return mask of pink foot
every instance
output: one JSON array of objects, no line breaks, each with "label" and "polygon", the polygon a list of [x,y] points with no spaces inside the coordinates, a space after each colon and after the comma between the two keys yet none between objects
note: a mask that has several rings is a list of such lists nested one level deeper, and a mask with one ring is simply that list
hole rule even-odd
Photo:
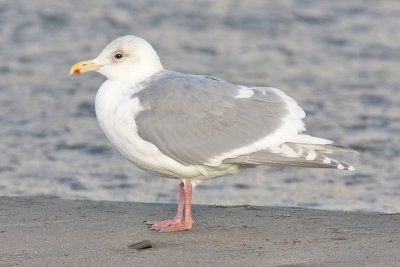
[{"label": "pink foot", "polygon": [[185,198],[184,184],[183,182],[179,184],[180,190],[180,199],[179,201],[177,213],[174,219],[174,220],[153,221],[145,221],[144,223],[150,226],[150,229],[154,229],[154,227],[162,227],[174,225],[182,224],[183,218],[183,210]]},{"label": "pink foot", "polygon": [[182,224],[182,220],[165,220],[161,221],[145,221],[144,223],[150,226],[151,230],[153,227],[164,226],[168,226]]},{"label": "pink foot", "polygon": [[182,223],[174,225],[166,226],[154,226],[154,225],[149,229],[157,230],[155,231],[162,232],[171,232],[178,231],[189,230],[191,229],[194,222],[186,224],[187,223]]},{"label": "pink foot", "polygon": [[[174,220],[152,221],[145,221],[144,223],[150,226],[150,229],[155,230],[159,232],[168,232],[188,230],[191,229],[194,222],[192,218],[191,209],[192,186],[190,181],[186,181],[184,184],[183,181],[180,185],[180,199],[178,207],[177,214]],[[183,208],[185,202],[185,222],[183,222]]]}]

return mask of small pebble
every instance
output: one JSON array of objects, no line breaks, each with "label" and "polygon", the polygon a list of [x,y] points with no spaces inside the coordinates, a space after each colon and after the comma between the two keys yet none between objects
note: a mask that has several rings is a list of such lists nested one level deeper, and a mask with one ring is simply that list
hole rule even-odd
[{"label": "small pebble", "polygon": [[137,249],[137,250],[141,249],[145,249],[152,248],[152,243],[148,240],[144,240],[142,241],[137,243],[133,243],[129,245],[128,244],[128,248],[133,249]]}]

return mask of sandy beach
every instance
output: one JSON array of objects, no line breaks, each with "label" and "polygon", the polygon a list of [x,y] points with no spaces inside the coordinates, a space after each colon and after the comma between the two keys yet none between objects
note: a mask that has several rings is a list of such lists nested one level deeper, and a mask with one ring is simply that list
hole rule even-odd
[{"label": "sandy beach", "polygon": [[[393,266],[397,266],[400,259],[399,251],[400,233],[400,215],[371,213],[317,210],[298,208],[244,206],[208,206],[194,205],[193,210],[196,223],[192,230],[175,233],[158,233],[148,229],[143,223],[143,219],[158,219],[163,216],[170,217],[174,215],[176,206],[171,204],[160,204],[94,201],[77,201],[46,198],[2,197],[0,201],[1,212],[0,223],[0,266],[191,266]],[[127,248],[130,244],[139,242],[147,240],[152,244],[151,248],[139,250]]]}]

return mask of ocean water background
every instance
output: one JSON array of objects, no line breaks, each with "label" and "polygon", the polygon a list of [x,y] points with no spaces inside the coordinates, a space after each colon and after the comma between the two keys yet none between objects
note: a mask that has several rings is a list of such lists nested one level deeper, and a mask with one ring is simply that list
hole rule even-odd
[{"label": "ocean water background", "polygon": [[139,170],[112,149],[99,127],[94,114],[94,96],[104,77],[95,73],[68,77],[69,67],[77,61],[95,57],[108,42],[121,35],[134,34],[144,38],[153,44],[166,68],[184,72],[213,75],[235,83],[257,86],[272,86],[283,90],[295,99],[307,113],[306,124],[308,134],[330,139],[358,150],[360,154],[343,154],[336,157],[354,164],[356,172],[332,170],[267,167],[259,167],[243,171],[236,175],[212,180],[198,186],[194,192],[193,203],[232,205],[243,204],[311,207],[325,209],[377,211],[391,213],[400,211],[400,2],[395,0],[323,1],[211,1],[203,0],[192,3],[181,1],[93,1],[54,1],[46,0],[24,1],[10,1],[0,0],[0,196],[41,195],[72,199],[83,199],[150,202],[178,202],[178,180],[160,178]]}]

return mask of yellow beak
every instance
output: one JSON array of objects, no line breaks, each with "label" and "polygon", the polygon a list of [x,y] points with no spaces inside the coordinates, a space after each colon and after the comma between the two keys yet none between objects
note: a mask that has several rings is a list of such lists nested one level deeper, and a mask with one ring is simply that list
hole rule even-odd
[{"label": "yellow beak", "polygon": [[76,74],[81,74],[85,72],[95,71],[99,69],[102,65],[101,65],[94,63],[90,60],[88,60],[84,61],[78,62],[72,66],[70,70],[69,75]]}]

